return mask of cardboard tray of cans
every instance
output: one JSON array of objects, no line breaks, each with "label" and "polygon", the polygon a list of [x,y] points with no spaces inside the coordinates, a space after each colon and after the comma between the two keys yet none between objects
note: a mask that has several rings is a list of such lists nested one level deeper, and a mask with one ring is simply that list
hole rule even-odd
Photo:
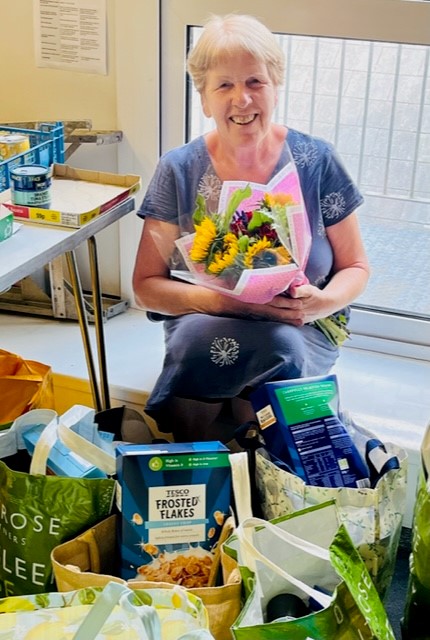
[{"label": "cardboard tray of cans", "polygon": [[122,202],[140,189],[141,185],[141,180],[140,176],[128,174],[126,175],[74,168],[68,165],[55,163],[52,167],[51,184],[51,203],[48,208],[33,207],[13,204],[10,188],[0,194],[0,202],[12,212],[16,220],[78,228]]}]

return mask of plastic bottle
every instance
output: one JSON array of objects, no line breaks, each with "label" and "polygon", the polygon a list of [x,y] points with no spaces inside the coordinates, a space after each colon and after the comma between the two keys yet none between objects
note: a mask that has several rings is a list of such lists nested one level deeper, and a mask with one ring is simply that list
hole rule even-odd
[{"label": "plastic bottle", "polygon": [[275,596],[267,603],[266,616],[266,622],[277,622],[286,621],[302,617],[308,615],[310,611],[307,606],[301,598],[291,593],[280,593]]}]

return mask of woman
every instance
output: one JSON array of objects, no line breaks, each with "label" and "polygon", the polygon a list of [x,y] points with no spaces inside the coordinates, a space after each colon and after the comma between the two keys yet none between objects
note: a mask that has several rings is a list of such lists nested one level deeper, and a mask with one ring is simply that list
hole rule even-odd
[{"label": "woman", "polygon": [[[161,431],[172,432],[176,441],[215,439],[228,441],[233,427],[255,417],[248,399],[250,390],[265,382],[326,374],[338,358],[338,350],[312,322],[337,312],[348,315],[348,306],[365,288],[370,273],[354,209],[364,201],[329,143],[271,122],[284,74],[284,56],[273,34],[254,17],[241,15],[212,16],[188,58],[188,70],[200,95],[204,114],[215,121],[215,129],[183,146],[170,151],[161,158],[138,213],[145,221],[136,260],[133,283],[137,303],[165,321],[166,354],[163,369],[146,407],[147,413],[155,418]],[[312,247],[305,271],[310,283],[289,289],[289,296],[279,295],[266,304],[245,303],[204,287],[175,280],[170,277],[170,268],[174,263],[174,241],[184,232],[193,231],[191,220],[198,192],[204,196],[210,211],[216,211],[222,181],[241,180],[267,184],[293,154],[312,232]]]}]

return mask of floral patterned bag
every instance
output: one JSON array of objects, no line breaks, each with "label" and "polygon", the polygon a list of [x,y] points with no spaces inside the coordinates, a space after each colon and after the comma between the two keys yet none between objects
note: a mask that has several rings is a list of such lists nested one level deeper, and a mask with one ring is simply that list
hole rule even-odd
[{"label": "floral patterned bag", "polygon": [[48,593],[36,595],[16,596],[0,599],[0,635],[11,640],[45,640],[49,638],[79,640],[214,640],[208,629],[208,617],[200,599],[178,586],[170,590],[161,589],[133,590],[112,581],[104,589],[99,587],[81,589],[66,593]]},{"label": "floral patterned bag", "polygon": [[[384,443],[387,452],[397,457],[400,463],[400,468],[388,471],[379,479],[374,488],[323,487],[308,485],[296,475],[276,465],[262,447],[255,452],[255,482],[263,517],[268,520],[294,513],[307,507],[323,503],[329,500],[335,500],[340,520],[346,527],[356,547],[359,551],[381,597],[385,596],[392,580],[406,503],[407,465],[407,452],[393,443]],[[353,428],[358,435],[374,436],[358,425],[353,424]]]}]

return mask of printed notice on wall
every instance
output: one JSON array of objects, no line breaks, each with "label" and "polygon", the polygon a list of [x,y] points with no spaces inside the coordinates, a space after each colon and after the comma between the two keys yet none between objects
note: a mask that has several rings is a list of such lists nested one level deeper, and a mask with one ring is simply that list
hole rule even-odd
[{"label": "printed notice on wall", "polygon": [[34,0],[34,29],[37,66],[82,72],[102,74],[107,74],[107,65],[106,0]]}]

